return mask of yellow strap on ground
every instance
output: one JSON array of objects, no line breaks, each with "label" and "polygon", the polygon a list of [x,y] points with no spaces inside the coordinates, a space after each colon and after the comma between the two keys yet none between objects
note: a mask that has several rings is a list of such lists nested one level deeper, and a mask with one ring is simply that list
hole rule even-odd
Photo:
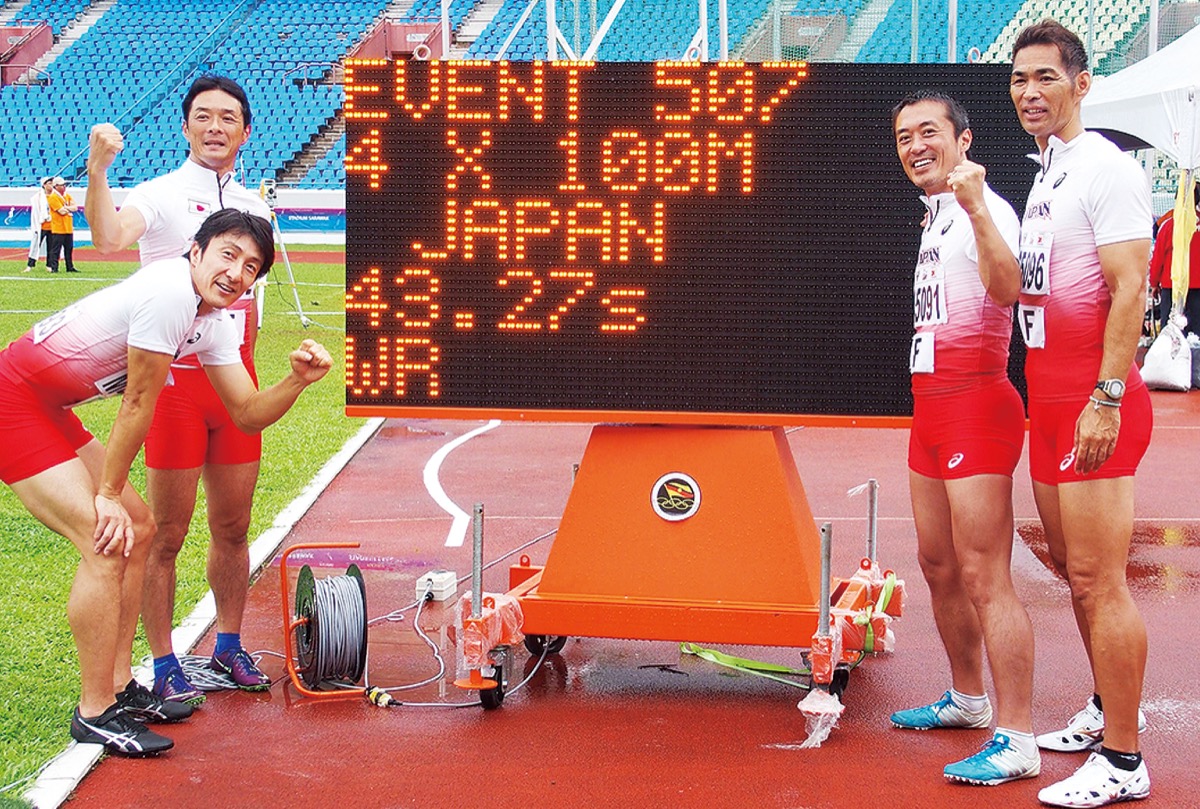
[{"label": "yellow strap on ground", "polygon": [[810,676],[811,672],[806,669],[796,669],[781,665],[737,657],[706,648],[693,643],[684,642],[680,644],[681,653],[693,655],[712,663],[756,676],[762,677],[807,690],[811,687],[807,683],[799,682],[779,675],[786,674],[801,676]]}]

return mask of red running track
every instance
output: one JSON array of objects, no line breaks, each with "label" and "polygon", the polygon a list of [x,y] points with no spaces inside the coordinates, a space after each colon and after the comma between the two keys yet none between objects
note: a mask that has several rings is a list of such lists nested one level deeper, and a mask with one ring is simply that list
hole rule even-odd
[{"label": "red running track", "polygon": [[[847,490],[873,476],[880,481],[879,558],[908,581],[906,615],[896,623],[897,653],[868,659],[851,676],[840,725],[819,750],[796,749],[805,736],[798,689],[716,668],[661,642],[573,639],[498,709],[376,708],[363,702],[315,704],[278,679],[266,694],[216,693],[192,720],[170,729],[177,748],[154,761],[107,759],[79,786],[72,807],[352,806],[359,807],[559,806],[768,807],[1010,807],[1036,805],[1036,790],[1073,772],[1083,754],[1044,754],[1041,777],[994,788],[946,783],[940,768],[975,751],[989,736],[984,730],[904,732],[888,725],[889,712],[935,699],[947,687],[948,674],[917,563],[907,494],[906,431],[806,428],[788,434],[817,521],[834,521],[834,574],[849,573],[861,552],[866,529],[866,498],[847,498]],[[1155,393],[1155,436],[1137,479],[1137,528],[1130,566],[1131,581],[1150,632],[1150,657],[1143,704],[1151,727],[1142,740],[1153,783],[1152,806],[1197,806],[1194,729],[1200,725],[1200,672],[1191,650],[1200,583],[1200,513],[1193,468],[1200,455],[1200,395]],[[433,453],[475,423],[392,420],[365,446],[288,536],[286,542],[360,541],[370,617],[410,604],[417,576],[435,567],[470,572],[470,538],[459,548],[444,547],[450,521],[423,488],[422,470]],[[589,427],[506,423],[454,450],[442,467],[441,482],[449,496],[465,509],[482,500],[488,512],[485,555],[488,559],[556,527]],[[1038,732],[1056,728],[1083,705],[1090,684],[1063,582],[1048,571],[1024,464],[1015,477],[1020,531],[1013,572],[1037,636],[1035,721]],[[428,647],[412,632],[412,611],[401,621],[371,627],[369,678],[382,686],[415,682],[437,671]],[[244,636],[248,648],[282,650],[278,571],[271,566],[251,590]],[[450,672],[438,684],[396,696],[413,701],[464,702]],[[435,604],[420,622],[451,655],[448,608]],[[795,664],[795,650],[734,647],[734,653]],[[507,561],[485,573],[485,589],[505,589]],[[514,683],[528,664],[524,648],[515,652]],[[535,563],[545,560],[548,540],[528,550]],[[344,563],[314,570],[318,577],[344,573]],[[282,662],[268,656],[263,667],[280,679]],[[211,632],[200,647],[211,651]]]}]

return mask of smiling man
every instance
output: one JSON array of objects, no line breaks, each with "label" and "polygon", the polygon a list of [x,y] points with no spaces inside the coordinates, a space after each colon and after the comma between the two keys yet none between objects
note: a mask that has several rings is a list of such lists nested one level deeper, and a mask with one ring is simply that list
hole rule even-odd
[{"label": "smiling man", "polygon": [[[240,336],[227,308],[270,267],[275,250],[268,221],[239,211],[223,211],[204,222],[188,255],[149,264],[122,282],[92,294],[40,322],[0,353],[0,446],[0,475],[36,519],[72,542],[81,557],[66,610],[81,664],[81,695],[71,723],[71,735],[80,742],[102,744],[111,752],[133,756],[157,754],[173,747],[171,740],[147,729],[141,721],[180,721],[193,713],[189,705],[166,703],[133,680],[129,662],[141,601],[144,567],[155,527],[150,511],[128,482],[129,470],[148,432],[160,392],[169,384],[172,362],[184,356],[197,356],[221,401],[240,429],[256,433],[282,417],[306,387],[326,375],[332,362],[325,348],[308,339],[290,355],[291,373],[274,385],[259,392],[240,359]],[[85,429],[71,408],[90,400],[121,394],[122,402],[105,447]]]},{"label": "smiling man", "polygon": [[925,91],[901,100],[891,111],[897,152],[908,178],[922,191],[925,214],[914,284],[914,333],[910,354],[914,410],[909,449],[910,487],[921,568],[930,589],[934,618],[950,663],[951,688],[934,704],[895,712],[890,719],[896,727],[919,730],[988,727],[993,715],[983,680],[982,649],[986,649],[997,697],[996,732],[978,753],[943,768],[947,779],[990,786],[1039,774],[1040,761],[1031,726],[1033,636],[1030,621],[1015,592],[1010,573],[1013,533],[1012,476],[1024,443],[1024,405],[1007,375],[1012,306],[1019,292],[1018,221],[1013,208],[986,185],[984,168],[966,157],[973,138],[966,113],[955,99],[940,93]]},{"label": "smiling man", "polygon": [[1018,319],[1026,344],[1030,426],[1030,469],[1035,499],[1053,562],[1069,583],[1075,616],[1092,668],[1094,696],[1064,729],[1037,737],[1043,749],[1084,752],[1101,745],[1071,777],[1040,790],[1040,801],[1066,807],[1100,806],[1149,796],[1150,782],[1137,737],[1145,722],[1139,709],[1147,655],[1146,629],[1127,586],[1126,571],[1134,517],[1134,473],[1149,444],[1152,426],[1151,399],[1133,360],[1143,321],[1152,214],[1147,179],[1140,165],[1099,134],[1084,131],[1080,106],[1091,85],[1086,52],[1078,37],[1054,20],[1046,20],[1023,30],[1014,42],[1010,94],[1022,127],[1035,138],[1039,168],[1027,201],[1021,237],[1022,284]]},{"label": "smiling man", "polygon": [[[240,634],[249,577],[248,531],[261,454],[261,437],[241,432],[226,412],[205,375],[194,362],[185,360],[172,367],[176,385],[163,394],[146,446],[149,500],[159,528],[147,565],[143,621],[154,660],[155,692],[170,700],[199,705],[206,697],[187,680],[171,646],[175,585],[175,561],[185,539],[194,509],[198,481],[204,477],[210,534],[207,575],[216,603],[218,636],[211,667],[229,674],[241,689],[264,690],[270,683],[242,646]],[[139,243],[142,264],[185,252],[197,228],[213,212],[230,207],[269,218],[272,212],[263,200],[233,179],[237,155],[251,134],[251,108],[243,88],[225,76],[202,76],[193,83],[182,101],[182,131],[190,146],[189,157],[178,170],[136,186],[118,212],[114,205],[106,174],[124,145],[121,133],[109,123],[92,127],[88,165],[89,188],[84,207],[96,246],[107,253]],[[253,352],[257,331],[257,307],[251,290],[231,307],[242,328],[242,357],[251,378],[255,378]]]}]

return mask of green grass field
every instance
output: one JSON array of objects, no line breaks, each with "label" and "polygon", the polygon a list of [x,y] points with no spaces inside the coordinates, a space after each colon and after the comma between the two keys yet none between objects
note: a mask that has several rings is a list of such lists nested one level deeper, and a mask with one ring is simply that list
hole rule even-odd
[{"label": "green grass field", "polygon": [[[78,697],[78,664],[64,609],[78,557],[72,545],[31,518],[8,488],[0,485],[0,662],[0,787],[11,786],[0,795],[0,806],[18,798],[29,786],[27,779],[69,742],[68,721]],[[362,425],[362,420],[345,418],[342,361],[344,267],[340,264],[293,264],[302,306],[315,325],[302,328],[281,262],[271,274],[265,300],[266,311],[255,354],[260,380],[268,385],[287,373],[287,354],[305,337],[314,338],[328,347],[336,365],[324,380],[309,388],[285,418],[264,433],[264,453],[250,531],[251,540],[272,524],[275,515],[299,493],[316,472]],[[8,344],[41,318],[93,290],[126,277],[135,265],[129,262],[80,262],[81,274],[50,276],[41,268],[23,275],[24,260],[0,262],[0,346]],[[207,535],[202,487],[188,540],[179,558],[176,619],[186,615],[208,588],[203,574]],[[76,413],[102,442],[107,436],[119,402],[118,398],[82,406]],[[144,469],[139,458],[130,479],[144,495]],[[138,659],[149,651],[140,633],[133,653]]]}]

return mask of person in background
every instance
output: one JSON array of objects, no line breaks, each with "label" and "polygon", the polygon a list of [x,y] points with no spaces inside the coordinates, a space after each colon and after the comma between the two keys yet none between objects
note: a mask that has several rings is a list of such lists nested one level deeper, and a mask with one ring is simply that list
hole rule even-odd
[{"label": "person in background", "polygon": [[[1172,308],[1172,280],[1171,276],[1173,259],[1174,216],[1173,211],[1161,221],[1150,262],[1149,283],[1160,302],[1159,307],[1160,327],[1166,325]],[[1193,186],[1194,203],[1198,218],[1197,230],[1191,239],[1189,257],[1189,281],[1182,312],[1187,321],[1184,330],[1186,334],[1200,334],[1200,186]]]},{"label": "person in background", "polygon": [[73,263],[74,229],[73,214],[79,210],[67,188],[66,180],[60,176],[55,176],[52,181],[53,188],[48,198],[51,219],[48,243],[47,268],[50,273],[57,273],[60,257],[65,261],[66,272],[73,273],[78,272]]},{"label": "person in background", "polygon": [[39,255],[48,255],[48,239],[50,232],[51,219],[48,199],[52,191],[52,177],[41,178],[39,190],[32,195],[30,201],[30,221],[31,239],[27,266],[24,272],[30,272],[35,266]]}]

